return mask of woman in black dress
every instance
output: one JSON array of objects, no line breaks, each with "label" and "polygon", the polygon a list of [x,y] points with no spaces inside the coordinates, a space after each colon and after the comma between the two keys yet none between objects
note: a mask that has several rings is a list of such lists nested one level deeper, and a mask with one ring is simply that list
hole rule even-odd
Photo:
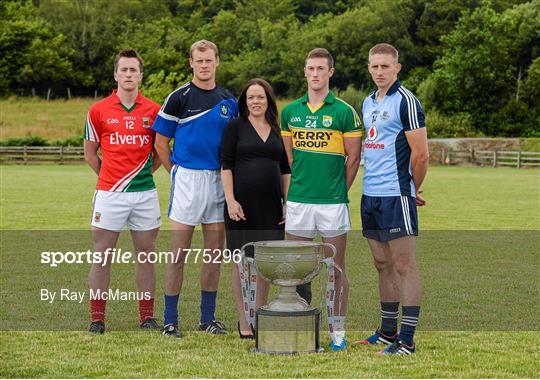
[{"label": "woman in black dress", "polygon": [[[225,220],[227,239],[227,246],[229,250],[239,249],[247,242],[266,240],[284,240],[284,218],[283,205],[286,198],[290,180],[290,169],[280,133],[276,103],[272,88],[265,80],[257,78],[248,81],[239,98],[239,109],[240,117],[230,121],[225,130],[222,142],[221,151],[222,170],[221,174],[226,201]],[[251,328],[245,319],[239,272],[237,266],[233,264],[232,285],[239,321],[238,328],[241,339],[253,337]],[[257,307],[266,303],[270,284],[258,278],[257,285]]]}]

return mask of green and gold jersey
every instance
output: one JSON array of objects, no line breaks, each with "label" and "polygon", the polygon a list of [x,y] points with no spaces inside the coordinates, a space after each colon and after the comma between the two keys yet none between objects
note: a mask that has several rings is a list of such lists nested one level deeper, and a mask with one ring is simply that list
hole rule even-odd
[{"label": "green and gold jersey", "polygon": [[283,109],[281,116],[281,125],[282,135],[292,137],[293,161],[291,180],[288,196],[288,200],[301,203],[330,204],[344,203],[348,202],[345,174],[345,162],[344,137],[360,137],[362,133],[360,118],[350,105],[329,92],[326,98],[318,107],[314,108],[309,104],[307,95],[291,103]]}]

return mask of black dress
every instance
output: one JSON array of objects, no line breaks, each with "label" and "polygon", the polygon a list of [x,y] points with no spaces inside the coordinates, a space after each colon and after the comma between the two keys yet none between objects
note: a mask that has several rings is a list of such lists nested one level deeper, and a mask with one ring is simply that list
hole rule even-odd
[{"label": "black dress", "polygon": [[[230,121],[225,130],[222,142],[221,151],[222,168],[231,170],[233,175],[234,196],[243,209],[246,220],[234,221],[229,218],[227,206],[224,210],[224,215],[227,238],[227,247],[231,250],[238,249],[247,242],[266,240],[282,240],[284,236],[284,225],[278,225],[282,218],[282,199],[281,178],[282,174],[290,174],[290,169],[282,140],[279,134],[272,130],[265,143],[246,117],[240,117]],[[248,249],[246,253],[250,254],[252,250]]]}]

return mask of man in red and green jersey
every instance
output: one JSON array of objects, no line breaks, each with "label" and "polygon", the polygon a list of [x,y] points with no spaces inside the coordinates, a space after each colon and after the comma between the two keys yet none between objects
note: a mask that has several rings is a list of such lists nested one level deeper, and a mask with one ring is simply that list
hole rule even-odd
[{"label": "man in red and green jersey", "polygon": [[[147,263],[143,253],[155,251],[155,242],[161,222],[158,198],[152,174],[160,164],[153,148],[155,133],[151,130],[151,126],[160,108],[158,104],[142,96],[138,89],[142,76],[143,61],[134,49],[125,49],[116,56],[114,67],[114,76],[119,87],[108,97],[93,105],[88,112],[85,128],[84,143],[85,160],[98,176],[98,181],[94,198],[92,219],[94,246],[94,251],[105,254],[115,248],[120,232],[126,224],[131,231],[136,259],[136,281],[138,288],[137,298],[139,302],[140,328],[160,329],[154,317],[155,270],[153,264]],[[90,333],[104,333],[105,307],[109,289],[111,262],[92,264],[89,279],[92,322],[90,326]],[[101,160],[97,150],[101,151]]]},{"label": "man in red and green jersey", "polygon": [[[287,202],[285,229],[289,240],[312,240],[318,232],[324,241],[335,246],[337,253],[334,261],[342,268],[343,272],[336,271],[336,280],[335,294],[343,296],[334,298],[334,317],[330,348],[337,351],[345,349],[346,345],[344,325],[348,298],[348,282],[345,272],[345,253],[347,234],[351,228],[347,192],[353,182],[359,167],[361,144],[360,119],[352,107],[329,91],[329,81],[334,72],[334,62],[332,56],[326,49],[318,48],[311,51],[306,58],[304,72],[307,80],[308,90],[306,95],[285,107],[281,116],[282,135],[292,170]],[[310,283],[297,288],[298,294],[310,303],[311,295]]]}]

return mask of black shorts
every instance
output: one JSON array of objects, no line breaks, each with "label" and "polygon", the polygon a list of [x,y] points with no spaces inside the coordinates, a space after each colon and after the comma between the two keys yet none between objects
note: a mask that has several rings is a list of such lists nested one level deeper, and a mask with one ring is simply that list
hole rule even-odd
[{"label": "black shorts", "polygon": [[374,197],[365,195],[362,195],[361,206],[361,215],[363,231],[363,236],[369,239],[373,239],[382,242],[386,242],[404,236],[418,236],[418,220],[416,202],[415,198],[411,196]]}]

